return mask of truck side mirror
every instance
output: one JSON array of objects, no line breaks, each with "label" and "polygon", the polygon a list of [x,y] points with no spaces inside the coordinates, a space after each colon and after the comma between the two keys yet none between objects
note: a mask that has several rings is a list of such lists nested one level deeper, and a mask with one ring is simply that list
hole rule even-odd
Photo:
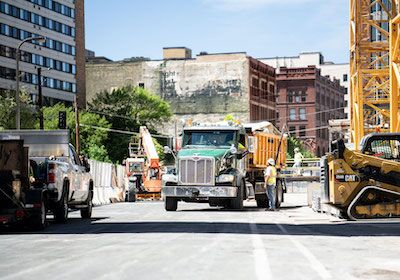
[{"label": "truck side mirror", "polygon": [[90,165],[88,160],[86,156],[82,155],[81,154],[80,159],[81,160],[83,167],[84,165],[85,171],[86,172],[90,172]]},{"label": "truck side mirror", "polygon": [[232,146],[230,148],[230,153],[233,155],[237,154],[238,152],[236,147],[232,144]]}]

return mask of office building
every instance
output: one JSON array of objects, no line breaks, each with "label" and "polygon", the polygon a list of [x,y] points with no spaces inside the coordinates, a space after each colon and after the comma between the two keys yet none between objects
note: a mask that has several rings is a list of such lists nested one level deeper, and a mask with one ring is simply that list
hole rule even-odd
[{"label": "office building", "polygon": [[38,68],[42,68],[42,81],[45,104],[53,104],[59,102],[70,104],[77,98],[78,104],[81,108],[86,105],[85,81],[84,0],[0,0],[0,89],[5,90],[15,90],[16,64],[16,48],[24,40],[31,37],[45,36],[46,41],[41,43],[37,41],[27,42],[22,45],[20,69],[21,73],[21,88],[31,94],[33,100],[37,100]]}]

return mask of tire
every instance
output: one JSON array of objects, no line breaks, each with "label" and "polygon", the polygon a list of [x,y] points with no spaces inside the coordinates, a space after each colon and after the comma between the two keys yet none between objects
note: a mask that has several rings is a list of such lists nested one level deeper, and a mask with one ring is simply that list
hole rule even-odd
[{"label": "tire", "polygon": [[243,210],[243,198],[244,184],[242,180],[238,189],[238,190],[236,198],[232,199],[230,204],[230,208],[236,210]]},{"label": "tire", "polygon": [[280,208],[281,205],[283,201],[283,197],[284,193],[282,183],[280,180],[277,180],[276,191],[276,200],[274,201],[276,201],[275,205],[276,203],[276,208]]},{"label": "tire", "polygon": [[56,222],[60,223],[64,223],[67,221],[68,217],[68,191],[69,193],[68,187],[64,187],[62,196],[59,202],[58,201],[54,209],[54,217]]},{"label": "tire", "polygon": [[44,201],[41,202],[41,208],[39,209],[37,213],[33,214],[30,220],[30,225],[32,229],[37,230],[44,230],[47,224],[46,213],[47,213],[46,206]]},{"label": "tire", "polygon": [[136,202],[136,195],[134,191],[127,191],[126,194],[126,202]]},{"label": "tire", "polygon": [[269,203],[268,198],[266,195],[257,195],[256,198],[257,207],[260,208],[267,208]]},{"label": "tire", "polygon": [[92,202],[93,196],[93,192],[91,191],[90,190],[89,195],[87,201],[87,207],[85,208],[80,209],[81,218],[86,219],[90,219],[92,216],[93,203]]},{"label": "tire", "polygon": [[176,211],[177,209],[178,204],[178,200],[176,198],[170,197],[165,197],[165,210],[168,211]]}]

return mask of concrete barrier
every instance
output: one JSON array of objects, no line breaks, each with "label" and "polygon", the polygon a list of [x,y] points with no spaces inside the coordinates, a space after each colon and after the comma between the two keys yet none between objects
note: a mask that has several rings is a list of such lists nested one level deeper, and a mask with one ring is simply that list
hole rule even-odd
[{"label": "concrete barrier", "polygon": [[115,165],[108,163],[101,162],[90,160],[89,161],[91,168],[90,174],[91,173],[94,184],[94,190],[93,205],[97,206],[111,203],[111,201],[116,202],[123,201],[123,197],[121,197],[121,194],[124,193],[125,186],[124,185],[124,167],[120,165]]}]

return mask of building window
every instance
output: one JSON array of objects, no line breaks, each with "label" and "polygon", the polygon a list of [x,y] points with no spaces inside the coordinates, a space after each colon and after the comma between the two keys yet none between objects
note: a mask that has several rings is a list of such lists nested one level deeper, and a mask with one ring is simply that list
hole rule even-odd
[{"label": "building window", "polygon": [[306,120],[306,109],[304,108],[300,108],[299,110],[299,114],[300,120]]},{"label": "building window", "polygon": [[289,129],[289,133],[292,134],[296,134],[296,127],[294,126],[290,126]]},{"label": "building window", "polygon": [[302,102],[306,102],[307,100],[307,93],[303,91],[301,93],[301,100]]},{"label": "building window", "polygon": [[259,86],[259,80],[258,79],[253,77],[252,80],[252,86],[258,88]]},{"label": "building window", "polygon": [[289,118],[291,120],[295,120],[297,119],[296,110],[297,109],[290,109]]},{"label": "building window", "polygon": [[[58,41],[48,38],[47,39],[45,43],[31,42],[35,45],[38,45],[51,49],[66,53],[75,56],[76,54],[76,48],[70,45],[62,43]],[[34,37],[38,36],[37,34],[33,34],[24,30],[21,30],[17,28],[1,23],[0,24],[0,34],[18,39],[22,40],[27,38],[28,37]]]},{"label": "building window", "polygon": [[299,137],[306,137],[306,126],[300,126],[299,129]]},{"label": "building window", "polygon": [[348,76],[349,75],[345,74],[343,76],[343,81],[346,82],[348,81]]},{"label": "building window", "polygon": [[293,103],[293,92],[291,91],[287,91],[287,102],[289,103]]},{"label": "building window", "polygon": [[75,37],[75,32],[74,28],[69,26],[40,15],[35,13],[32,13],[26,10],[16,7],[12,5],[7,5],[8,9],[6,9],[6,6],[0,9],[0,12],[31,23],[47,28],[51,29],[56,31],[70,36]]}]

